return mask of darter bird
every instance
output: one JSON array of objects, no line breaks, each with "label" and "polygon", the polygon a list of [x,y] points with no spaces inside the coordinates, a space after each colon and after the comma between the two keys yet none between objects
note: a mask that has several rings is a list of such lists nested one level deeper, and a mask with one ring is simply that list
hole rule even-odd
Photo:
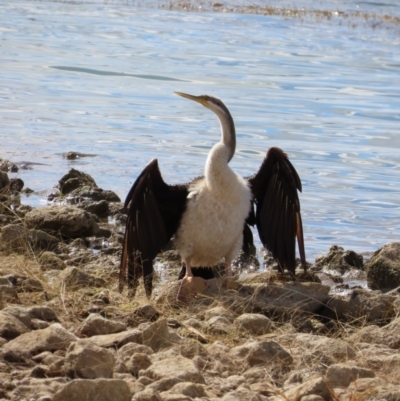
[{"label": "darter bird", "polygon": [[302,266],[306,271],[306,263],[298,191],[302,190],[300,178],[285,153],[277,147],[270,147],[257,173],[247,178],[240,177],[228,165],[234,155],[236,146],[236,133],[233,119],[228,109],[220,99],[209,95],[197,96],[176,92],[176,94],[199,103],[216,114],[220,122],[221,138],[210,150],[206,162],[203,176],[184,184],[170,185],[164,182],[160,172],[157,159],[152,159],[136,180],[126,197],[125,204],[128,211],[120,269],[119,288],[121,292],[127,277],[131,295],[135,294],[140,279],[143,275],[146,294],[149,298],[152,292],[153,260],[167,245],[171,238],[175,237],[175,246],[185,265],[186,271],[181,285],[193,285],[193,267],[211,267],[224,260],[225,275],[230,277],[232,263],[242,248],[246,253],[254,241],[249,226],[256,225],[261,242],[278,261],[280,274],[286,268],[294,277],[295,269],[295,248],[297,239]]}]

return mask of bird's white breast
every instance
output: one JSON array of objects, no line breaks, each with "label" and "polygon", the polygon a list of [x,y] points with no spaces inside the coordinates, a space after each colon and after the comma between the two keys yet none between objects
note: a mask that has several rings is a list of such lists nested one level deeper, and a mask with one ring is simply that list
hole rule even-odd
[{"label": "bird's white breast", "polygon": [[220,179],[216,175],[211,183],[206,178],[191,184],[187,207],[176,236],[176,246],[183,259],[190,257],[192,266],[210,266],[214,265],[224,258],[230,262],[237,256],[242,245],[244,223],[249,213],[251,202],[251,192],[245,180],[227,167]]}]

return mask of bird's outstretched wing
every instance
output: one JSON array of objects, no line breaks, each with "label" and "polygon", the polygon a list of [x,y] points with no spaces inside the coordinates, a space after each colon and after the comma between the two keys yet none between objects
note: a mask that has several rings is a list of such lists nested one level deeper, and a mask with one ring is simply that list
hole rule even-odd
[{"label": "bird's outstretched wing", "polygon": [[129,192],[125,201],[125,208],[129,207],[124,238],[119,277],[119,290],[122,291],[127,276],[131,295],[134,295],[140,278],[143,274],[146,295],[150,297],[152,290],[153,268],[153,260],[156,256],[167,244],[176,231],[185,208],[189,188],[185,185],[168,185],[163,180],[158,165],[157,159],[153,159],[144,169],[135,182]]},{"label": "bird's outstretched wing", "polygon": [[[286,267],[289,272],[294,275],[295,271],[295,243],[297,238],[302,267],[306,270],[306,264],[301,216],[300,211],[300,204],[297,190],[301,192],[302,188],[300,179],[295,169],[284,152],[280,148],[272,147],[268,151],[258,172],[248,179],[256,209],[255,220],[261,241],[265,248],[272,252],[273,257],[278,260],[281,272]],[[254,219],[248,219],[249,224],[254,224]]]}]

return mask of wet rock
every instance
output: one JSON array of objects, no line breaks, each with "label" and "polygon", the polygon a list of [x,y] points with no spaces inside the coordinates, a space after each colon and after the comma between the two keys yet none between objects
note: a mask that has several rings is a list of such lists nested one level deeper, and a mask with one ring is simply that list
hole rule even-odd
[{"label": "wet rock", "polygon": [[115,362],[115,358],[113,352],[107,349],[97,346],[96,344],[79,341],[73,343],[68,347],[64,365],[65,372],[68,377],[75,378],[84,378],[88,379],[105,378],[112,378]]},{"label": "wet rock", "polygon": [[182,382],[188,382],[205,384],[205,379],[193,362],[189,359],[177,355],[176,357],[166,358],[160,361],[154,362],[149,368],[142,372],[140,372],[140,376],[144,376],[156,380],[171,378],[175,378]]},{"label": "wet rock", "polygon": [[66,384],[66,385],[53,396],[52,401],[94,401],[92,400],[101,401],[131,401],[131,396],[129,387],[125,381],[120,379],[97,379],[93,380],[85,379],[75,379]]},{"label": "wet rock", "polygon": [[64,152],[62,156],[66,159],[70,160],[74,160],[79,159],[85,157],[94,157],[98,155],[94,154],[87,154],[79,152],[71,151],[65,153]]},{"label": "wet rock", "polygon": [[333,296],[327,301],[326,306],[320,313],[322,316],[334,319],[349,320],[357,319],[362,317],[368,322],[378,324],[386,323],[388,319],[394,315],[394,303],[397,297],[377,292],[372,292],[362,289],[355,289],[351,294],[345,297],[339,296],[337,295]]},{"label": "wet rock", "polygon": [[[9,183],[9,179],[8,174],[0,169],[0,190],[7,186]],[[1,159],[0,161],[1,163]]]},{"label": "wet rock", "polygon": [[271,323],[270,319],[263,315],[259,314],[251,314],[245,313],[235,319],[234,323],[237,328],[243,329],[255,335],[260,335],[268,333],[271,329]]},{"label": "wet rock", "polygon": [[2,347],[3,351],[15,351],[24,350],[24,352],[33,355],[39,354],[44,351],[55,351],[61,349],[66,350],[70,343],[78,340],[78,338],[70,332],[62,327],[60,324],[56,323],[43,330],[38,330],[22,334],[9,342]]},{"label": "wet rock", "polygon": [[336,364],[329,366],[329,367],[326,373],[326,378],[329,383],[332,387],[349,387],[350,383],[361,378],[371,378],[375,377],[375,373],[370,369],[368,369],[356,366],[351,366],[344,364]]},{"label": "wet rock", "polygon": [[18,172],[18,166],[14,163],[8,160],[2,159],[0,159],[0,171],[3,172]]},{"label": "wet rock", "polygon": [[0,337],[10,340],[30,331],[29,328],[18,319],[12,315],[2,311],[0,314]]},{"label": "wet rock", "polygon": [[92,337],[90,336],[98,335],[111,334],[120,332],[125,331],[127,327],[125,323],[116,321],[109,320],[104,318],[98,314],[92,313],[87,318],[81,325],[78,329],[77,334],[81,336]]},{"label": "wet rock", "polygon": [[78,237],[82,237],[94,235],[98,232],[99,226],[90,213],[73,206],[47,206],[42,208],[36,209],[26,214],[24,223],[27,228],[32,228],[44,230],[44,231],[54,233],[59,233],[67,237],[73,238]]},{"label": "wet rock", "polygon": [[63,260],[62,260],[53,252],[49,251],[45,251],[40,255],[39,260],[40,265],[43,270],[48,270],[53,269],[58,270],[62,270],[66,268],[66,265]]},{"label": "wet rock", "polygon": [[349,250],[345,251],[342,247],[335,245],[330,248],[330,249],[327,255],[316,258],[315,264],[313,270],[336,270],[342,274],[349,270],[353,268],[360,269],[364,268],[363,260],[363,256],[353,251]]},{"label": "wet rock", "polygon": [[90,213],[94,214],[98,216],[103,216],[109,213],[109,205],[107,201],[105,200],[102,200],[98,201],[86,201],[80,202],[77,206]]},{"label": "wet rock", "polygon": [[22,179],[18,178],[14,178],[10,180],[9,185],[9,191],[13,193],[17,193],[21,192],[24,186],[24,183]]},{"label": "wet rock", "polygon": [[90,188],[84,187],[86,188],[79,188],[72,191],[68,196],[71,197],[77,202],[84,200],[89,200],[99,202],[99,201],[116,202],[121,202],[120,198],[116,194],[116,193],[110,190],[104,190],[100,188],[94,187]]},{"label": "wet rock", "polygon": [[400,242],[392,243],[384,246],[374,253],[368,262],[366,263],[365,268],[367,271],[368,285],[373,289],[379,289],[385,292],[400,286]]},{"label": "wet rock", "polygon": [[61,272],[59,276],[59,280],[66,286],[70,288],[76,288],[84,286],[87,287],[105,287],[106,283],[104,279],[97,277],[91,275],[76,267],[72,266],[68,267]]},{"label": "wet rock", "polygon": [[95,180],[89,175],[73,168],[71,168],[68,173],[63,176],[59,181],[59,187],[62,194],[65,195],[69,193],[73,190],[80,187],[87,187],[91,188],[93,187],[97,187]]}]

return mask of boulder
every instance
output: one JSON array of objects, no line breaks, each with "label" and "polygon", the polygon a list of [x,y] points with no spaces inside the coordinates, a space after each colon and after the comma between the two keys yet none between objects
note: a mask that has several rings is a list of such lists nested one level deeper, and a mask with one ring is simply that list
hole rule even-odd
[{"label": "boulder", "polygon": [[38,229],[52,233],[60,233],[60,234],[70,238],[82,237],[94,235],[99,231],[99,226],[91,214],[74,206],[46,206],[46,207],[35,209],[26,214],[24,223],[27,228],[32,229]]},{"label": "boulder", "polygon": [[365,268],[367,272],[368,285],[373,289],[378,289],[385,292],[400,286],[400,242],[396,242],[384,246],[374,253],[368,262],[366,263]]},{"label": "boulder", "polygon": [[98,346],[92,343],[78,341],[73,343],[68,347],[66,357],[65,356],[64,368],[66,375],[72,378],[83,378],[87,379],[106,378],[112,378],[115,362],[115,358],[113,352],[107,349]]},{"label": "boulder", "polygon": [[[305,400],[303,401],[310,400],[308,401],[315,400],[313,401],[322,400],[332,400],[333,389],[327,382],[324,378],[320,377],[315,377],[308,380],[304,383],[285,392],[285,396],[290,400],[296,401]],[[308,397],[313,396],[313,398],[306,398]]]},{"label": "boulder", "polygon": [[139,371],[142,370],[146,370],[152,363],[148,355],[144,353],[134,353],[125,363],[126,367],[129,373],[136,377],[138,377]]},{"label": "boulder", "polygon": [[93,380],[85,379],[75,379],[66,384],[66,385],[53,396],[52,401],[94,401],[92,400],[101,401],[131,401],[132,398],[128,384],[124,380],[118,379],[97,379]]}]

